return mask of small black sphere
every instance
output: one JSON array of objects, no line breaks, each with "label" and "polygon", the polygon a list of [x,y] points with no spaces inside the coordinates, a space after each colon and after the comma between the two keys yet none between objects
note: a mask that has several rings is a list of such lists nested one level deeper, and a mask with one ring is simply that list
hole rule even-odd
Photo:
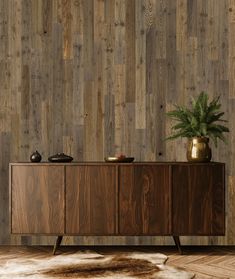
[{"label": "small black sphere", "polygon": [[40,162],[42,158],[39,152],[37,150],[31,154],[30,159],[31,162],[36,162],[34,163],[39,162]]}]

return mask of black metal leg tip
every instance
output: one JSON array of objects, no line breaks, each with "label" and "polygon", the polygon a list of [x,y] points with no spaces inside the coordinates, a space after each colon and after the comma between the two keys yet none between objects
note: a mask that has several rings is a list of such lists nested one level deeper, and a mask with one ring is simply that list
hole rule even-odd
[{"label": "black metal leg tip", "polygon": [[180,255],[183,255],[183,250],[182,252],[180,241],[179,236],[173,236],[174,241]]},{"label": "black metal leg tip", "polygon": [[56,253],[57,248],[59,248],[63,238],[63,236],[58,236],[56,240],[56,242],[53,249],[53,255],[57,254]]}]

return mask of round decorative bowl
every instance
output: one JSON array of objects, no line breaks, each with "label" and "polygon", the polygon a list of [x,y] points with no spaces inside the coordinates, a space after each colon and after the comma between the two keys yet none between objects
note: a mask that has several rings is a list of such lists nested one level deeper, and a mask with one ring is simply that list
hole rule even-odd
[{"label": "round decorative bowl", "polygon": [[74,158],[70,156],[63,153],[58,153],[54,155],[53,155],[48,158],[48,161],[53,162],[71,162],[73,159]]},{"label": "round decorative bowl", "polygon": [[125,163],[130,163],[134,161],[134,157],[119,157],[121,158],[117,157],[106,157],[104,158],[105,162],[109,162],[112,163],[112,162],[114,163],[118,162]]}]

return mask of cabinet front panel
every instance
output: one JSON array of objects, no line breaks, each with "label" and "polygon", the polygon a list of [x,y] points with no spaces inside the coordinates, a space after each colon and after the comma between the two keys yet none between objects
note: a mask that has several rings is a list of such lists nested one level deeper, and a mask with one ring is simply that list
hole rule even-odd
[{"label": "cabinet front panel", "polygon": [[120,179],[119,206],[120,217],[119,222],[119,230],[121,235],[167,235],[171,233],[171,197],[170,174],[170,167],[162,165],[140,165],[138,166],[120,166],[119,181]]},{"label": "cabinet front panel", "polygon": [[172,197],[173,204],[173,233],[176,235],[223,235],[225,232],[225,207],[224,202],[225,198],[224,179],[224,169],[223,165],[191,165],[187,166],[173,166],[173,199]]},{"label": "cabinet front panel", "polygon": [[12,233],[31,234],[57,234],[65,232],[64,231],[64,168],[59,166],[40,166],[12,166],[11,179],[11,227]]},{"label": "cabinet front panel", "polygon": [[66,234],[93,235],[110,235],[115,234],[116,216],[116,166],[66,166]]}]

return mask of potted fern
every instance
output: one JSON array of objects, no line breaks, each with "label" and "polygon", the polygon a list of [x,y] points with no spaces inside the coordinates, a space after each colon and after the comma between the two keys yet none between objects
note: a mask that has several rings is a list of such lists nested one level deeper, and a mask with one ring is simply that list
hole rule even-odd
[{"label": "potted fern", "polygon": [[187,108],[183,106],[175,105],[175,110],[168,112],[167,115],[171,118],[178,122],[172,128],[172,135],[166,139],[175,139],[179,137],[184,137],[188,138],[187,159],[188,161],[201,162],[207,162],[211,160],[211,150],[209,146],[209,137],[213,140],[216,147],[217,147],[217,139],[227,142],[224,136],[224,133],[229,132],[229,129],[223,125],[219,124],[221,122],[227,122],[225,119],[221,119],[224,114],[225,113],[220,111],[221,105],[219,102],[220,97],[215,98],[210,102],[208,102],[208,94],[202,91],[196,100],[192,98],[192,108]]}]

